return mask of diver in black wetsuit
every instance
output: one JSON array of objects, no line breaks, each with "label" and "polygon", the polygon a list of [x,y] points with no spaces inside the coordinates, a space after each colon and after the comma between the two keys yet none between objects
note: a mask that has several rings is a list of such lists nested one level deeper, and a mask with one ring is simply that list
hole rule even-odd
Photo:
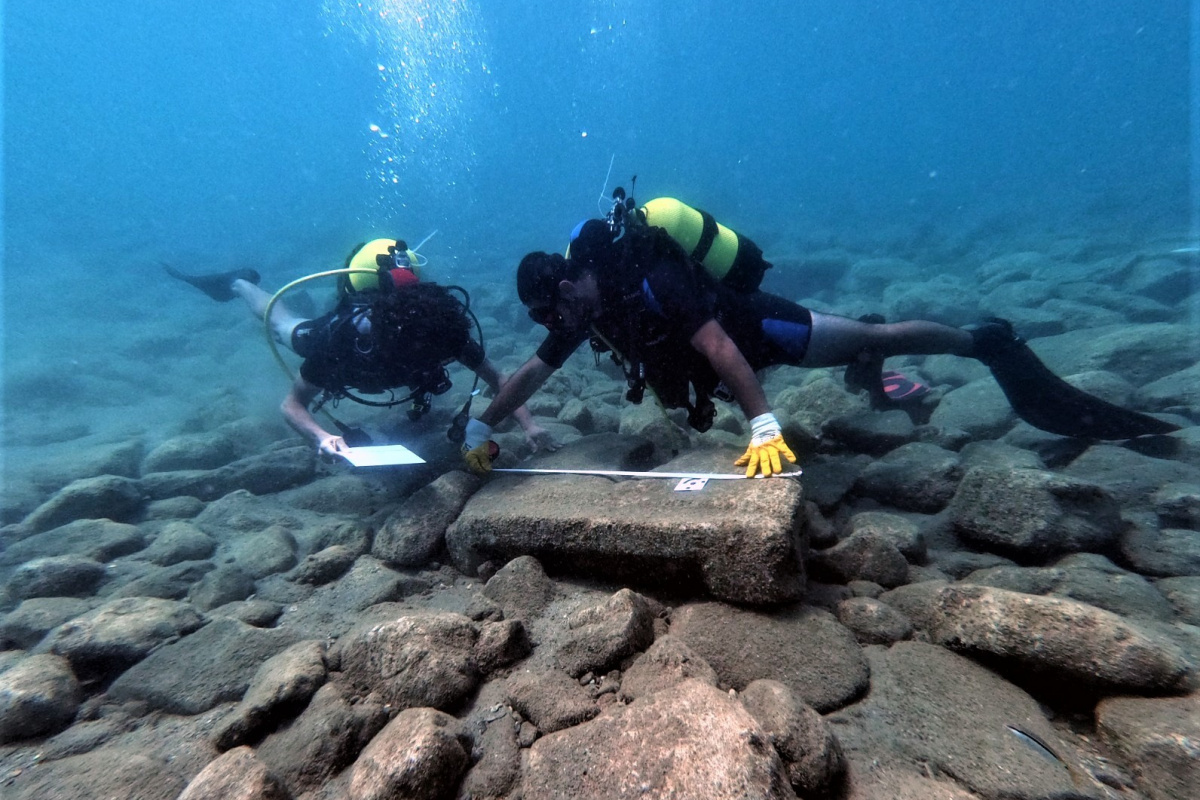
[{"label": "diver in black wetsuit", "polygon": [[[300,372],[280,407],[290,426],[314,441],[320,453],[337,454],[349,446],[344,436],[328,432],[317,421],[309,409],[314,400],[348,398],[364,402],[351,391],[378,394],[404,387],[411,391],[403,399],[369,405],[393,405],[412,402],[408,415],[414,419],[429,411],[432,396],[446,392],[451,384],[445,367],[455,360],[473,371],[496,392],[500,390],[506,379],[486,357],[482,345],[472,338],[467,308],[447,287],[420,281],[407,258],[412,255],[402,241],[379,239],[358,247],[347,260],[348,267],[378,266],[378,276],[353,273],[345,283],[339,304],[333,311],[312,320],[296,316],[282,302],[273,305],[270,323],[275,339],[303,357]],[[167,272],[222,303],[240,297],[260,320],[272,297],[258,286],[259,274],[251,268],[205,275],[188,275],[166,265]],[[556,449],[557,444],[523,406],[513,414],[534,449]]]},{"label": "diver in black wetsuit", "polygon": [[666,232],[656,227],[615,224],[611,218],[586,222],[571,245],[570,257],[531,252],[518,268],[518,292],[531,317],[550,331],[537,353],[519,369],[480,417],[468,423],[465,449],[469,468],[487,473],[496,450],[489,440],[491,428],[526,400],[588,338],[619,355],[630,383],[630,399],[639,400],[641,388],[649,384],[667,407],[689,407],[689,421],[700,430],[712,419],[708,397],[722,387],[738,402],[752,427],[751,443],[736,465],[746,467],[746,475],[779,473],[783,460],[795,461],[755,374],[761,368],[782,364],[805,367],[870,365],[858,379],[866,384],[879,383],[883,357],[896,355],[949,354],[977,358],[989,366],[1017,413],[1032,425],[1057,434],[1111,440],[1170,431],[1178,426],[1106,402],[1070,386],[1047,369],[1004,320],[990,320],[971,330],[921,320],[885,324],[819,313],[761,291],[736,291],[711,277]]}]

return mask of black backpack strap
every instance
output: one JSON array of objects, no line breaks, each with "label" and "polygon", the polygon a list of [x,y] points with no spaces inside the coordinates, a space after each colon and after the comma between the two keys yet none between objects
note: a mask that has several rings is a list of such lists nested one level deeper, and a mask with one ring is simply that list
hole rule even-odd
[{"label": "black backpack strap", "polygon": [[691,253],[692,258],[699,262],[703,262],[719,232],[718,225],[714,217],[707,212],[697,209],[702,218],[703,226],[699,240]]}]

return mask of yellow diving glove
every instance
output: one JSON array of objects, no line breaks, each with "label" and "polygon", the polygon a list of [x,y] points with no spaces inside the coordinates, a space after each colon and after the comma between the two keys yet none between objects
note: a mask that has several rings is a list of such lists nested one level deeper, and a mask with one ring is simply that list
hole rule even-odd
[{"label": "yellow diving glove", "polygon": [[462,451],[467,467],[473,474],[483,477],[489,475],[493,467],[493,462],[499,457],[500,449],[496,443],[490,439],[493,432],[491,427],[473,418],[468,421],[465,430],[465,436]]},{"label": "yellow diving glove", "polygon": [[746,466],[746,477],[754,477],[759,470],[764,477],[782,473],[781,453],[790,463],[796,463],[796,458],[784,440],[779,423],[772,413],[765,413],[750,420],[752,428],[752,439],[746,452],[735,462],[735,466]]}]

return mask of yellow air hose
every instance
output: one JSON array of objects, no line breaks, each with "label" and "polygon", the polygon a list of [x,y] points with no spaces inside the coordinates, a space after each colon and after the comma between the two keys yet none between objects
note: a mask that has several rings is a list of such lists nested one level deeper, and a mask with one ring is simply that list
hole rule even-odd
[{"label": "yellow air hose", "polygon": [[378,274],[378,270],[363,268],[344,268],[315,273],[295,280],[280,288],[271,298],[264,309],[263,318],[267,342],[276,361],[293,384],[296,377],[279,352],[271,324],[271,314],[276,303],[290,290],[311,280],[333,276],[354,273],[363,273]]},{"label": "yellow air hose", "polygon": [[[296,377],[281,355],[278,348],[271,323],[271,314],[276,303],[290,290],[309,281],[321,278],[352,273],[365,273],[378,274],[378,270],[374,270],[366,268],[344,268],[315,273],[295,280],[280,288],[269,300],[264,310],[263,316],[266,338],[271,351],[277,363],[287,376],[291,384],[295,383]],[[322,407],[320,411],[336,423],[336,418]]]}]

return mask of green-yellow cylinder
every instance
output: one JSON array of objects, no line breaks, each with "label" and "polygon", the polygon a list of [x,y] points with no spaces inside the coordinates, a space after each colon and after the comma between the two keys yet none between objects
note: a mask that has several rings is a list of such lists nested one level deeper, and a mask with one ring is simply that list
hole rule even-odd
[{"label": "green-yellow cylinder", "polygon": [[[701,212],[674,198],[664,197],[648,201],[641,211],[649,225],[662,228],[689,253],[693,253],[700,242],[704,231],[704,217]],[[717,232],[700,262],[712,276],[719,280],[725,277],[733,265],[738,253],[739,239],[736,233],[720,223],[716,223]]]}]

